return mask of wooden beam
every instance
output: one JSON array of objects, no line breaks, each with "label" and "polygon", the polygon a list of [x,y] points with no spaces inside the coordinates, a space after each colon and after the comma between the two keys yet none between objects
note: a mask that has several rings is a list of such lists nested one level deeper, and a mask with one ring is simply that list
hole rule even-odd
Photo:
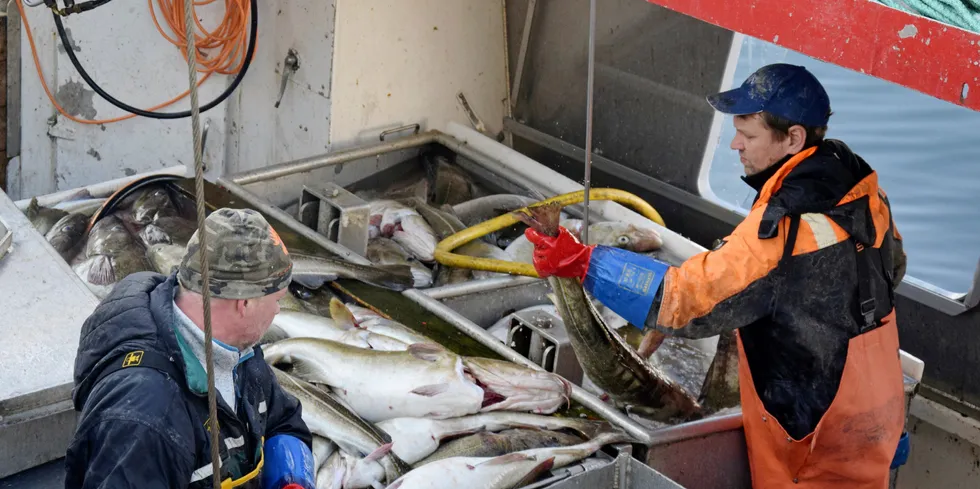
[{"label": "wooden beam", "polygon": [[814,58],[895,83],[957,105],[980,111],[980,34],[965,30],[885,6],[872,0],[647,0],[653,3],[715,25],[788,48]]}]

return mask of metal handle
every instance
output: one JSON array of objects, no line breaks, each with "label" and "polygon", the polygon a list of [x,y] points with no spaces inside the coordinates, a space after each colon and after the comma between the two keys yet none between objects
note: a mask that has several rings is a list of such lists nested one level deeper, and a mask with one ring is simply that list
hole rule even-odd
[{"label": "metal handle", "polygon": [[380,141],[384,141],[387,135],[395,133],[414,128],[413,134],[418,134],[420,130],[420,124],[416,123],[397,127],[392,129],[389,129],[380,133]]},{"label": "metal handle", "polygon": [[208,170],[207,162],[205,157],[206,153],[206,146],[208,134],[210,127],[211,123],[211,119],[207,118],[205,121],[202,132],[201,143],[201,153],[202,157],[205,161],[203,167],[204,171]]},{"label": "metal handle", "polygon": [[283,70],[281,84],[277,100],[275,104],[275,108],[279,108],[286,86],[289,75],[295,72],[299,69],[299,63],[297,53],[292,47],[288,52],[283,64]]}]

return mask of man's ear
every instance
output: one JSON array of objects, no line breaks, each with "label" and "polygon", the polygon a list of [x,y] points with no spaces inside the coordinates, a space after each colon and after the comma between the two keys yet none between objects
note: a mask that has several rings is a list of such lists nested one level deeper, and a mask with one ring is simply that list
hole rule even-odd
[{"label": "man's ear", "polygon": [[806,140],[807,135],[804,127],[800,125],[794,125],[789,128],[789,142],[790,146],[788,150],[790,154],[795,154],[803,150]]},{"label": "man's ear", "polygon": [[248,304],[249,299],[240,299],[235,301],[236,311],[240,317],[244,318],[246,316]]}]

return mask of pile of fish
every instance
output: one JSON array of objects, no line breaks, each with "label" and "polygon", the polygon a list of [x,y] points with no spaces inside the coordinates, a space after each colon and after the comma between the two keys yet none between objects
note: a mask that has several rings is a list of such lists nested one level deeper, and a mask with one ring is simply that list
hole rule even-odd
[{"label": "pile of fish", "polygon": [[[304,420],[313,434],[317,488],[438,488],[473,487],[478,480],[486,488],[501,489],[522,486],[550,469],[568,465],[591,455],[605,444],[628,441],[627,435],[605,422],[547,416],[569,402],[570,385],[557,375],[498,360],[458,355],[417,331],[366,308],[344,303],[324,290],[305,296],[302,289],[293,286],[262,342],[265,359],[273,368],[280,385],[302,403]],[[324,303],[328,302],[329,317],[320,316]],[[329,298],[307,301],[325,292]]]},{"label": "pile of fish", "polygon": [[[99,299],[106,297],[118,281],[130,274],[143,271],[154,271],[168,275],[178,267],[185,254],[187,243],[196,231],[196,203],[173,185],[164,183],[139,189],[121,200],[88,229],[92,217],[103,205],[105,198],[94,198],[86,191],[72,196],[52,207],[39,206],[35,197],[25,211],[25,215]],[[357,265],[343,260],[293,253],[293,281],[311,288],[317,288],[340,277],[354,279],[393,290],[403,290],[419,286],[411,267],[405,264],[374,266]]]},{"label": "pile of fish", "polygon": [[[424,177],[411,183],[398,182],[380,190],[361,190],[354,193],[370,204],[370,226],[366,258],[377,265],[406,265],[411,267],[417,288],[438,286],[505,275],[499,273],[442,266],[434,260],[434,252],[438,242],[467,228],[532,204],[543,199],[511,194],[490,194],[473,182],[470,176],[441,156],[423,156],[422,163],[426,173]],[[519,223],[505,229],[491,233],[454,250],[456,254],[507,261],[530,263],[533,248],[522,233],[527,226]],[[662,245],[662,239],[654,229],[615,221],[593,223],[589,229],[589,242],[641,252],[657,251]],[[580,237],[582,221],[564,215],[563,223],[575,236]],[[296,207],[286,212],[301,213]]]}]

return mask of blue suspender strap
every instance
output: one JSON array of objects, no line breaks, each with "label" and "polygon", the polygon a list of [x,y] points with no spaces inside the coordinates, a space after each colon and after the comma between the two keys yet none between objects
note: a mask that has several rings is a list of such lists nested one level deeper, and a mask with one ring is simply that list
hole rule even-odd
[{"label": "blue suspender strap", "polygon": [[582,286],[599,301],[638,328],[642,329],[660,287],[669,268],[668,264],[643,255],[613,247],[597,246],[592,252],[589,268]]}]

